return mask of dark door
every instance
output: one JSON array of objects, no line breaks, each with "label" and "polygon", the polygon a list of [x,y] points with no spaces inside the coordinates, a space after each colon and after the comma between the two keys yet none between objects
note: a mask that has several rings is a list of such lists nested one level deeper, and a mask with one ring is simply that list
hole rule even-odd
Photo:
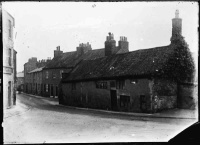
[{"label": "dark door", "polygon": [[143,112],[147,111],[146,110],[146,100],[145,95],[140,95],[140,108],[142,111]]},{"label": "dark door", "polygon": [[38,87],[36,82],[36,88],[36,89],[35,93],[38,94],[38,91],[37,88],[38,90],[37,86]]},{"label": "dark door", "polygon": [[8,107],[12,106],[11,105],[11,82],[9,80],[8,85]]},{"label": "dark door", "polygon": [[54,96],[58,96],[58,86],[56,86],[56,95]]},{"label": "dark door", "polygon": [[112,110],[117,110],[117,97],[116,90],[110,90],[111,98],[111,106]]},{"label": "dark door", "polygon": [[130,96],[120,95],[120,107],[122,108],[119,108],[123,111],[129,111],[130,101]]},{"label": "dark door", "polygon": [[41,96],[43,96],[43,90],[42,87],[43,89],[43,84],[40,85]]},{"label": "dark door", "polygon": [[51,96],[54,96],[53,91],[53,85],[51,85]]}]

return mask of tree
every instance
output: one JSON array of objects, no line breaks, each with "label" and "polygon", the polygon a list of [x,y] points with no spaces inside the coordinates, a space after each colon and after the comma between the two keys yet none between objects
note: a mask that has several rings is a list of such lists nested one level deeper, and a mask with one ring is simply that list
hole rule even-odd
[{"label": "tree", "polygon": [[165,66],[163,72],[165,76],[172,78],[177,81],[180,82],[193,82],[194,78],[195,67],[191,52],[190,53],[189,47],[185,40],[183,36],[180,35],[176,37],[172,39],[171,40],[171,44],[170,44],[174,52],[173,54],[166,65]]}]

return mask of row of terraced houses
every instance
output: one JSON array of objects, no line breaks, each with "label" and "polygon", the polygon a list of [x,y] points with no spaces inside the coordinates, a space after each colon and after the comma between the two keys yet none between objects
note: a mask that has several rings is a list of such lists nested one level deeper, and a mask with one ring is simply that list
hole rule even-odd
[{"label": "row of terraced houses", "polygon": [[54,58],[45,60],[37,61],[37,58],[30,58],[28,62],[24,64],[24,92],[32,94],[39,95],[46,97],[59,97],[59,103],[64,105],[120,111],[143,112],[156,112],[164,109],[179,108],[186,108],[195,109],[195,99],[192,94],[191,90],[195,87],[192,82],[195,69],[191,54],[183,37],[182,36],[182,20],[177,9],[175,13],[175,18],[172,19],[172,33],[170,45],[134,51],[129,52],[129,43],[126,37],[120,37],[117,47],[113,34],[111,32],[106,38],[105,47],[100,49],[93,49],[89,43],[83,43],[78,46],[74,52],[62,52],[59,45],[54,52]]}]

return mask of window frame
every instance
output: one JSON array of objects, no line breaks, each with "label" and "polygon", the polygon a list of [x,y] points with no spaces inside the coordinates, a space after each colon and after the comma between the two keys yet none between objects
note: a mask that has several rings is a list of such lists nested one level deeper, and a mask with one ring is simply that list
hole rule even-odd
[{"label": "window frame", "polygon": [[60,70],[60,77],[62,80],[62,73],[64,73],[64,71],[62,70]]},{"label": "window frame", "polygon": [[56,73],[54,72],[52,72],[52,78],[55,79],[56,77]]},{"label": "window frame", "polygon": [[106,81],[96,81],[96,88],[99,89],[108,89],[108,82]]},{"label": "window frame", "polygon": [[123,79],[121,80],[117,80],[116,83],[116,89],[124,90],[125,88],[125,80]]},{"label": "window frame", "polygon": [[45,88],[46,92],[48,92],[48,85],[47,83]]}]

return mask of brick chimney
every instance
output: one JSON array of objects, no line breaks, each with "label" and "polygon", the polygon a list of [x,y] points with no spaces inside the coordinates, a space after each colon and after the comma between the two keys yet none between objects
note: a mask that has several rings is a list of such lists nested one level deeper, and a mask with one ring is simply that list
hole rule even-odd
[{"label": "brick chimney", "polygon": [[47,63],[51,61],[51,57],[47,57],[46,63]]},{"label": "brick chimney", "polygon": [[172,19],[172,33],[171,42],[177,38],[177,37],[182,36],[182,20],[183,19],[179,18],[179,10],[176,10],[175,13],[175,18]]},{"label": "brick chimney", "polygon": [[106,37],[105,46],[105,56],[108,56],[113,54],[114,53],[114,49],[116,46],[116,41],[114,39],[114,35],[109,32],[108,34],[110,35]]},{"label": "brick chimney", "polygon": [[129,52],[129,42],[127,41],[127,37],[121,36],[120,35],[120,40],[118,42],[118,46],[120,50],[123,50],[120,52],[126,53],[124,52]]},{"label": "brick chimney", "polygon": [[54,50],[54,58],[58,56],[61,56],[63,53],[63,51],[60,51],[60,46],[55,47],[58,49]]},{"label": "brick chimney", "polygon": [[80,46],[77,47],[77,54],[80,55],[81,55],[89,51],[90,50],[92,50],[91,45],[90,46],[89,42],[85,43],[86,44],[82,43],[78,45]]}]

